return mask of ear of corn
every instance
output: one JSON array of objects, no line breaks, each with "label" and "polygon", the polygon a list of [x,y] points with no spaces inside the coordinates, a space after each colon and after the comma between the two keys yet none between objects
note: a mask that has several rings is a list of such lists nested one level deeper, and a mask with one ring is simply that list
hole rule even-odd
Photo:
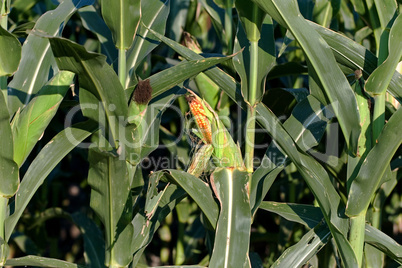
[{"label": "ear of corn", "polygon": [[243,160],[239,146],[234,142],[228,131],[212,108],[203,100],[190,90],[188,90],[189,94],[187,97],[187,101],[189,102],[190,110],[195,119],[196,124],[202,139],[205,144],[212,144],[213,148],[213,156],[218,167],[233,167],[244,168]]}]

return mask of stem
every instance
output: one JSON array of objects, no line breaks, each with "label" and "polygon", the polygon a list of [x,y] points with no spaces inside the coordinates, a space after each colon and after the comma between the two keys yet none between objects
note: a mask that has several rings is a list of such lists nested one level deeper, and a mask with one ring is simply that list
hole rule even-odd
[{"label": "stem", "polygon": [[253,172],[253,159],[254,155],[255,133],[255,127],[256,121],[255,117],[256,113],[255,109],[257,86],[258,59],[258,41],[250,41],[250,74],[249,78],[248,99],[247,124],[246,140],[245,151],[245,165],[248,172],[251,173]]},{"label": "stem", "polygon": [[176,247],[175,261],[175,265],[179,265],[183,264],[185,260],[185,256],[184,241],[185,225],[184,223],[179,221],[178,226],[178,235]]},{"label": "stem", "polygon": [[232,54],[233,50],[233,40],[232,42],[233,32],[232,22],[233,20],[232,11],[232,7],[228,7],[225,11],[225,32],[227,44],[227,53],[228,55]]},{"label": "stem", "polygon": [[6,255],[7,245],[5,235],[5,221],[7,214],[7,209],[8,199],[3,197],[0,197],[0,237],[4,240],[4,244],[1,245],[0,252],[0,265],[2,268],[8,256]]},{"label": "stem", "polygon": [[365,224],[365,214],[367,213],[363,213],[355,217],[350,218],[351,228],[350,227],[349,240],[351,245],[355,253],[358,263],[358,267],[362,267],[363,253],[364,244]]},{"label": "stem", "polygon": [[[0,24],[3,29],[7,30],[8,26],[7,19],[8,19],[8,15],[6,13],[6,1],[4,1],[2,6],[0,7],[1,11],[0,16]],[[7,77],[5,76],[1,76],[0,79],[0,88],[1,92],[4,94],[6,105],[8,100],[7,95]]]},{"label": "stem", "polygon": [[126,79],[126,51],[123,49],[119,49],[118,64],[118,74],[120,82],[123,87],[125,87]]},{"label": "stem", "polygon": [[373,124],[373,144],[376,144],[376,141],[382,130],[384,126],[385,116],[385,91],[384,93],[374,97],[374,103]]}]

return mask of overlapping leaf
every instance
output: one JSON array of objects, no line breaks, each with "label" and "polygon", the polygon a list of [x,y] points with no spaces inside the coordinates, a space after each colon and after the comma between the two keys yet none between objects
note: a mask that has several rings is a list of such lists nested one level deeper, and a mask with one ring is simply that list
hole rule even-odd
[{"label": "overlapping leaf", "polygon": [[0,179],[2,182],[0,185],[0,195],[4,197],[12,197],[17,190],[19,185],[19,173],[18,166],[14,159],[13,139],[11,127],[9,122],[10,118],[7,108],[5,97],[1,91],[0,93],[0,148],[1,146],[0,155]]},{"label": "overlapping leaf", "polygon": [[138,27],[141,15],[141,0],[102,0],[101,3],[102,15],[106,23],[110,29],[112,33],[115,44],[118,49],[125,50],[131,47]]},{"label": "overlapping leaf", "polygon": [[5,238],[8,240],[24,210],[35,193],[47,176],[62,159],[73,149],[85,139],[91,135],[98,127],[96,123],[92,122],[82,122],[67,128],[55,136],[40,152],[33,161],[25,174],[19,189],[18,194],[15,199],[15,206],[14,213],[7,218],[5,222]]},{"label": "overlapping leaf", "polygon": [[19,167],[21,166],[33,148],[56,113],[60,104],[71,84],[74,74],[67,71],[60,72],[38,92],[37,96],[29,102],[29,104],[17,114],[12,125],[14,142],[14,158]]},{"label": "overlapping leaf", "polygon": [[17,70],[21,57],[21,45],[17,38],[4,29],[0,25],[0,76],[9,76],[13,74]]},{"label": "overlapping leaf", "polygon": [[40,32],[52,36],[56,36],[61,34],[60,27],[65,25],[65,22],[75,13],[77,9],[87,5],[93,4],[94,0],[81,0],[79,1],[65,0],[54,10],[47,12],[38,19],[33,30],[29,35],[22,48],[22,59],[19,67],[8,87],[9,95],[9,108],[10,114],[14,114],[18,109],[27,104],[30,100],[48,80],[50,68],[54,61],[48,40],[37,36],[34,32]]}]

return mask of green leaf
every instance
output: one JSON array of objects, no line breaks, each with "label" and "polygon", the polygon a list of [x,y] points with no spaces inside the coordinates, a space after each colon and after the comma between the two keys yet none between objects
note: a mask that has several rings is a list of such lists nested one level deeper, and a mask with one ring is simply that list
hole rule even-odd
[{"label": "green leaf", "polygon": [[375,247],[400,264],[402,264],[402,246],[396,242],[396,241],[379,230],[367,224],[366,223],[365,232],[365,242]]},{"label": "green leaf", "polygon": [[80,212],[78,212],[71,215],[72,219],[76,223],[80,230],[84,241],[84,256],[86,263],[87,267],[98,268],[105,267],[105,244],[101,230],[98,227],[93,221],[84,214]]},{"label": "green leaf", "polygon": [[187,195],[185,191],[176,185],[172,184],[168,186],[159,202],[158,207],[155,211],[154,215],[150,220],[145,216],[145,212],[142,210],[136,214],[132,222],[134,226],[139,227],[134,229],[134,235],[131,239],[131,247],[133,250],[134,256],[132,265],[135,267],[147,245],[151,242],[153,236],[161,224],[169,213],[172,212],[176,205],[178,203]]},{"label": "green leaf", "polygon": [[17,38],[4,29],[0,25],[0,76],[10,76],[15,73],[19,65],[21,57],[21,45]]},{"label": "green leaf", "polygon": [[65,129],[56,135],[40,152],[32,162],[24,176],[15,199],[15,206],[14,213],[7,218],[5,224],[5,234],[6,240],[8,240],[22,214],[33,196],[49,174],[58,163],[73,149],[85,139],[91,135],[98,127],[96,123],[92,122],[81,122]]},{"label": "green leaf", "polygon": [[199,0],[199,2],[206,11],[210,17],[216,33],[218,37],[219,40],[224,40],[224,27],[223,25],[224,19],[225,13],[224,15],[224,10],[218,7],[213,0]]},{"label": "green leaf", "polygon": [[397,13],[398,3],[394,0],[374,0],[375,5],[378,17],[380,21],[382,31],[383,30],[384,30],[388,27],[390,27],[390,22],[391,24],[392,20]]},{"label": "green leaf", "polygon": [[117,60],[118,52],[113,42],[112,35],[109,29],[102,18],[98,14],[93,6],[88,6],[82,8],[78,10],[80,16],[84,27],[94,33],[95,33],[102,47],[102,53],[107,56],[107,63],[112,64]]},{"label": "green leaf", "polygon": [[389,166],[390,162],[396,151],[402,142],[402,135],[398,134],[401,128],[402,116],[402,109],[398,109],[391,117],[378,138],[377,143],[369,153],[362,165],[357,176],[352,182],[348,198],[346,213],[349,216],[356,216],[366,211],[377,189],[386,170]]},{"label": "green leaf", "polygon": [[125,50],[131,47],[135,35],[138,27],[141,15],[141,0],[101,0],[101,5],[102,15],[106,23],[110,29],[112,33],[113,39],[117,48],[121,50]]},{"label": "green leaf", "polygon": [[48,125],[56,113],[60,104],[63,99],[73,80],[74,74],[66,71],[60,72],[40,90],[35,98],[31,100],[27,106],[25,106],[13,122],[12,126],[14,142],[14,159],[19,167],[23,164]]},{"label": "green leaf", "polygon": [[[126,97],[123,89],[116,74],[111,66],[107,64],[105,55],[87,52],[84,47],[77,44],[69,40],[61,38],[49,38],[56,61],[61,70],[67,70],[78,74],[81,86],[95,96],[98,101],[95,105],[100,106],[99,108],[104,110],[106,114],[106,119],[110,126],[115,148],[117,148],[119,137],[119,131],[123,130],[126,122],[124,122],[128,114],[128,107]],[[84,102],[82,109],[85,111],[86,106]],[[93,110],[94,108],[88,107],[87,110]],[[91,118],[100,120],[102,118]]]},{"label": "green leaf", "polygon": [[175,87],[152,99],[148,106],[144,116],[142,124],[139,126],[140,130],[141,146],[141,151],[140,160],[145,158],[159,146],[159,130],[162,117],[165,110],[172,105],[175,100],[180,96],[187,92],[184,88]]},{"label": "green leaf", "polygon": [[186,172],[171,169],[164,171],[160,171],[165,173],[166,178],[170,181],[172,181],[177,184],[186,191],[189,196],[194,200],[206,216],[210,222],[213,228],[215,229],[219,214],[219,208],[217,203],[215,202],[212,191],[208,184],[196,177]]},{"label": "green leaf", "polygon": [[351,0],[351,4],[352,3],[355,10],[358,14],[363,15],[364,15],[366,11],[365,8],[364,1],[362,0]]},{"label": "green leaf", "polygon": [[284,253],[279,257],[271,267],[281,267],[285,268],[292,267],[301,267],[310,259],[317,254],[320,249],[324,246],[331,237],[331,233],[327,225],[323,224],[318,224],[315,228],[306,233],[298,243],[286,249]]},{"label": "green leaf", "polygon": [[[240,20],[242,24],[248,40],[253,41],[257,41],[261,38],[261,33],[260,33],[263,22],[266,15],[256,4],[246,0],[235,0],[235,6],[238,12]],[[269,36],[270,40],[272,38]],[[272,27],[272,20],[271,25]]]},{"label": "green leaf", "polygon": [[323,216],[321,211],[319,207],[315,207],[311,205],[296,204],[286,203],[282,203],[267,201],[263,201],[259,208],[275,213],[286,219],[290,221],[299,223],[304,225],[310,228],[314,228],[317,225],[323,220]]},{"label": "green leaf", "polygon": [[211,184],[220,203],[221,209],[217,225],[214,247],[210,262],[210,267],[250,267],[248,256],[249,248],[249,243],[251,227],[251,213],[247,187],[249,176],[247,172],[232,168],[218,168],[211,174]]},{"label": "green leaf", "polygon": [[88,183],[91,187],[91,196],[90,207],[94,210],[101,220],[105,228],[106,246],[106,260],[107,266],[116,267],[114,266],[125,267],[132,261],[132,252],[129,246],[134,232],[134,227],[131,222],[132,218],[132,207],[131,188],[130,181],[133,180],[129,176],[125,159],[120,159],[117,157],[101,154],[96,148],[90,148],[88,156],[88,160],[90,164],[88,176]]},{"label": "green leaf", "polygon": [[290,0],[283,1],[273,0],[267,1],[259,0],[252,0],[256,3],[266,12],[285,27],[291,31],[293,35],[300,45],[311,63],[318,76],[327,96],[333,107],[348,146],[354,154],[357,150],[357,142],[360,132],[359,117],[356,100],[352,90],[347,80],[337,65],[334,57],[329,47],[318,33],[314,31],[304,18],[300,15],[296,0]]},{"label": "green leaf", "polygon": [[9,198],[13,196],[17,190],[19,185],[19,171],[17,163],[13,159],[14,155],[12,130],[9,122],[10,118],[8,111],[7,106],[4,95],[0,92],[0,146],[0,181],[2,182],[0,185],[0,196]]},{"label": "green leaf", "polygon": [[232,8],[233,6],[233,2],[235,1],[231,0],[214,0],[214,1],[216,4],[217,5],[222,8],[226,9],[228,8]]},{"label": "green leaf", "polygon": [[72,263],[56,259],[49,258],[37,256],[26,256],[24,257],[16,258],[7,260],[5,265],[8,266],[26,266],[47,267],[51,268],[55,267],[62,268],[85,268],[86,266],[79,265]]},{"label": "green leaf", "polygon": [[[308,22],[323,38],[331,48],[336,58],[337,62],[350,68],[353,70],[360,69],[363,71],[363,76],[366,78],[376,69],[378,60],[375,55],[368,50],[363,46],[346,37],[345,36],[330,30],[312,22]],[[402,75],[394,70],[388,90],[398,101],[402,103]]]},{"label": "green leaf", "polygon": [[[303,100],[295,106],[290,117],[285,121],[283,125],[286,130],[291,136],[300,148],[304,151],[314,152],[312,148],[318,144],[322,137],[330,120],[334,116],[330,106],[323,106],[317,99],[310,95],[305,99]],[[252,212],[254,213],[265,196],[277,175],[284,167],[287,162],[287,158],[277,147],[275,143],[272,143],[267,150],[261,164],[253,174],[250,190],[250,202],[252,206]]]},{"label": "green leaf", "polygon": [[367,81],[365,85],[365,89],[369,94],[373,96],[382,94],[386,91],[389,84],[392,78],[394,72],[402,56],[402,13],[396,19],[391,29],[389,36],[388,49],[389,53],[387,58],[370,76]]},{"label": "green leaf", "polygon": [[[213,66],[221,63],[233,57],[234,55],[224,57],[219,57],[203,58],[198,60],[194,60],[184,61],[172,67],[159,72],[149,77],[151,86],[153,90],[152,95],[153,98],[163,93],[169,89],[179,84],[189,78]],[[151,30],[155,35],[157,34]]]},{"label": "green leaf", "polygon": [[135,71],[142,61],[152,50],[158,46],[159,41],[154,39],[152,34],[150,33],[149,28],[161,34],[164,34],[169,11],[170,1],[166,0],[162,1],[158,0],[143,0],[141,3],[141,10],[142,14],[141,19],[141,23],[138,30],[137,35],[131,48],[127,52],[127,69],[129,73],[125,88],[133,85],[136,80],[135,75]]},{"label": "green leaf", "polygon": [[[257,39],[258,45],[258,54],[257,81],[256,100],[257,102],[261,101],[265,91],[265,83],[267,74],[276,63],[275,48],[275,42],[273,34],[273,24],[272,20],[268,15],[265,19],[261,29],[261,39]],[[234,66],[241,79],[241,88],[244,99],[248,101],[249,97],[249,80],[253,78],[250,77],[250,63],[251,59],[250,50],[250,43],[245,34],[243,27],[240,24],[234,46],[236,52],[240,51],[233,59]]]},{"label": "green leaf", "polygon": [[49,71],[52,66],[54,61],[48,40],[40,37],[34,33],[38,32],[52,36],[61,35],[61,26],[65,25],[69,18],[75,13],[77,9],[85,5],[89,5],[93,4],[94,0],[82,0],[75,4],[76,1],[64,1],[54,10],[49,11],[40,17],[36,23],[34,28],[25,41],[22,50],[22,58],[18,69],[8,87],[9,95],[9,110],[10,114],[14,114],[21,107],[28,104],[30,100],[48,80],[49,75]]}]

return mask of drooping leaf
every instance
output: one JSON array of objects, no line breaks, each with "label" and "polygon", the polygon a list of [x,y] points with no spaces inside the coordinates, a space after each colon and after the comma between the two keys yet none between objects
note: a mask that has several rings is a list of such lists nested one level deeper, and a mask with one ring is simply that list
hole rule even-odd
[{"label": "drooping leaf", "polygon": [[248,256],[249,246],[249,242],[251,227],[251,214],[247,188],[249,176],[247,172],[232,168],[218,168],[211,174],[211,184],[220,203],[221,208],[217,225],[214,247],[210,262],[210,267],[250,267]]},{"label": "drooping leaf", "polygon": [[[316,157],[325,157],[322,153],[316,152],[312,149],[318,144],[322,137],[330,120],[334,116],[331,107],[322,105],[317,99],[310,95],[308,97],[296,105],[291,115],[283,124],[286,130],[292,137],[302,150],[308,151],[315,154]],[[252,212],[254,213],[265,196],[273,182],[276,176],[284,167],[287,162],[287,158],[277,147],[275,142],[270,145],[265,154],[261,164],[255,171],[252,178],[251,185],[250,202],[252,206]]]},{"label": "drooping leaf", "polygon": [[365,242],[375,247],[383,252],[388,256],[400,264],[402,264],[402,246],[395,241],[395,240],[379,230],[367,224],[366,223],[365,232]]},{"label": "drooping leaf", "polygon": [[259,208],[275,213],[281,216],[290,221],[299,223],[304,225],[310,228],[313,228],[323,220],[323,216],[321,211],[319,207],[315,207],[311,205],[296,204],[284,203],[280,203],[267,201],[263,201]]},{"label": "drooping leaf", "polygon": [[87,266],[84,266],[57,259],[43,257],[37,256],[27,256],[23,257],[17,258],[7,260],[5,265],[10,266],[28,266],[47,267],[51,268],[55,267],[62,268],[84,268]]},{"label": "drooping leaf", "polygon": [[[84,47],[77,44],[69,40],[61,38],[49,38],[50,43],[57,63],[61,70],[67,70],[78,74],[80,84],[84,89],[89,91],[98,101],[92,104],[100,107],[98,109],[103,109],[106,114],[106,121],[109,125],[111,130],[114,144],[111,145],[117,147],[120,133],[125,127],[125,122],[128,112],[127,100],[123,89],[116,74],[111,66],[107,64],[105,55],[87,52]],[[83,112],[85,116],[85,110],[95,110],[88,102],[88,105],[82,104]],[[102,119],[97,116],[97,118],[90,118],[99,121]],[[105,122],[100,122],[104,124]]]},{"label": "drooping leaf", "polygon": [[375,192],[378,188],[382,178],[387,168],[389,168],[389,164],[396,151],[402,142],[402,137],[397,130],[401,130],[402,114],[402,109],[398,109],[391,117],[378,138],[377,143],[369,153],[362,165],[357,176],[353,181],[350,188],[346,212],[348,216],[356,216],[363,212],[365,212],[369,205]]},{"label": "drooping leaf", "polygon": [[71,215],[72,218],[75,224],[76,223],[80,230],[84,241],[84,256],[87,267],[94,268],[100,268],[105,267],[105,244],[103,236],[101,231],[95,223],[83,213],[78,212]]},{"label": "drooping leaf", "polygon": [[56,36],[61,34],[62,28],[71,16],[80,8],[86,5],[92,5],[95,0],[89,0],[73,1],[64,1],[54,10],[48,11],[38,19],[33,30],[29,35],[22,48],[22,55],[21,62],[18,69],[8,87],[9,95],[9,110],[10,114],[14,114],[21,107],[29,103],[30,100],[48,80],[49,72],[54,60],[50,48],[49,41],[36,35],[35,32],[44,33],[51,36]]},{"label": "drooping leaf", "polygon": [[47,176],[60,161],[73,149],[85,139],[91,135],[99,126],[93,122],[82,122],[84,123],[79,123],[65,129],[56,135],[40,152],[32,162],[24,176],[24,177],[19,188],[18,194],[15,199],[15,204],[14,213],[7,218],[5,222],[5,234],[6,240],[8,240],[24,210],[35,193]]},{"label": "drooping leaf", "polygon": [[125,50],[131,47],[135,35],[138,27],[141,15],[141,0],[101,0],[101,5],[102,15],[106,23],[110,29],[112,33],[113,39],[117,48],[121,50]]},{"label": "drooping leaf", "polygon": [[[352,69],[352,70],[361,69],[363,73],[363,77],[366,79],[377,67],[378,60],[375,55],[368,50],[363,46],[346,37],[345,36],[330,30],[312,22],[308,22],[323,38],[331,48],[338,63],[346,66]],[[402,104],[402,75],[394,70],[388,89],[391,94]]]},{"label": "drooping leaf", "polygon": [[67,71],[60,72],[39,91],[35,98],[31,100],[27,106],[25,106],[13,122],[12,126],[14,139],[14,159],[19,166],[22,165],[48,125],[56,113],[60,104],[71,84],[74,74]]},{"label": "drooping leaf", "polygon": [[5,97],[1,91],[0,94],[0,149],[0,179],[2,183],[0,185],[0,196],[9,198],[13,196],[17,190],[19,185],[19,171],[17,163],[14,160],[14,152],[13,145],[14,145],[11,127],[10,124],[10,118],[6,104]]},{"label": "drooping leaf", "polygon": [[195,201],[211,223],[212,227],[216,228],[216,223],[218,219],[219,211],[218,204],[214,200],[213,194],[211,189],[208,184],[207,184],[200,179],[186,172],[170,169],[170,170],[162,171],[166,173],[166,178],[173,182],[177,184],[186,191],[189,196]]},{"label": "drooping leaf", "polygon": [[129,175],[125,158],[121,159],[118,157],[101,154],[96,148],[90,148],[88,158],[90,164],[88,176],[88,183],[91,187],[91,196],[90,207],[94,210],[101,220],[104,226],[105,230],[106,251],[105,262],[108,266],[113,266],[126,267],[132,260],[132,252],[129,246],[134,232],[134,227],[131,222],[132,218],[132,211],[131,188]]},{"label": "drooping leaf", "polygon": [[187,91],[179,87],[175,87],[156,97],[151,100],[145,113],[143,121],[143,125],[138,126],[142,129],[140,131],[140,135],[141,149],[140,160],[147,156],[159,146],[159,130],[162,116],[166,109],[172,105],[175,100]]},{"label": "drooping leaf", "polygon": [[385,92],[392,78],[394,72],[402,56],[402,13],[396,19],[392,27],[389,35],[388,50],[388,56],[386,60],[371,74],[367,81],[365,85],[365,90],[372,96],[381,94]]},{"label": "drooping leaf", "polygon": [[170,184],[165,191],[151,220],[149,221],[145,214],[143,210],[136,214],[132,222],[134,226],[138,226],[141,228],[134,228],[134,235],[131,240],[131,247],[133,251],[134,256],[132,265],[136,266],[143,252],[148,245],[151,241],[155,233],[165,218],[186,195],[186,192],[175,184]]},{"label": "drooping leaf", "polygon": [[21,57],[21,45],[17,38],[4,29],[0,25],[0,76],[9,76],[13,74],[17,70]]},{"label": "drooping leaf", "polygon": [[118,52],[113,42],[111,33],[104,21],[98,14],[93,6],[88,6],[82,8],[78,10],[80,16],[84,27],[89,30],[93,32],[97,36],[100,43],[102,47],[102,53],[107,56],[107,63],[111,64],[115,63],[118,55]]},{"label": "drooping leaf", "polygon": [[327,225],[323,224],[318,224],[315,228],[306,233],[298,243],[286,249],[284,253],[279,257],[271,267],[281,267],[285,268],[290,267],[300,267],[304,264],[315,255],[316,255],[321,248],[325,245],[330,238],[331,234]]},{"label": "drooping leaf", "polygon": [[311,63],[319,78],[326,95],[333,106],[334,111],[336,115],[348,146],[354,154],[357,150],[357,141],[360,132],[359,119],[356,100],[352,90],[348,82],[343,74],[336,64],[335,59],[329,47],[324,41],[320,35],[311,29],[311,27],[301,15],[298,8],[297,2],[293,0],[280,1],[274,0],[267,1],[257,0],[252,1],[256,3],[266,12],[285,27],[291,31],[293,35],[300,45]]},{"label": "drooping leaf", "polygon": [[213,66],[221,63],[233,57],[234,55],[224,57],[217,57],[205,58],[194,60],[186,61],[182,62],[175,66],[162,71],[155,74],[149,77],[152,89],[152,97],[155,97],[176,85],[193,76]]},{"label": "drooping leaf", "polygon": [[150,0],[144,1],[141,1],[141,12],[142,10],[141,22],[132,46],[127,53],[127,68],[128,74],[125,88],[132,86],[134,81],[136,81],[135,75],[135,71],[142,61],[160,42],[154,39],[150,33],[149,28],[161,34],[164,34],[167,18],[169,11],[170,1],[166,0],[162,1],[158,0]]}]

